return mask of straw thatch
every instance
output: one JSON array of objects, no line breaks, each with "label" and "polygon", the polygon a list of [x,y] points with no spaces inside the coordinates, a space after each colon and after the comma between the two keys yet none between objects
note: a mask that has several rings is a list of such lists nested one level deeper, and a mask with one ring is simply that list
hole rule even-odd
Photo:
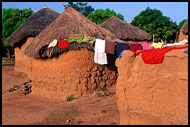
[{"label": "straw thatch", "polygon": [[26,19],[3,43],[8,44],[15,47],[17,46],[21,46],[25,42],[28,37],[34,37],[38,35],[42,30],[56,19],[60,14],[57,12],[48,8],[44,8],[40,10]]},{"label": "straw thatch", "polygon": [[64,39],[68,39],[69,37],[69,33],[72,32],[78,33],[79,32],[93,36],[96,38],[98,38],[110,40],[118,40],[116,36],[112,33],[97,25],[91,21],[74,9],[73,8],[66,5],[66,10],[53,22],[47,27],[33,40],[31,44],[26,47],[25,52],[26,55],[31,57],[38,58],[39,58],[39,51],[45,44],[49,44],[51,42],[55,39],[59,40]]},{"label": "straw thatch", "polygon": [[187,19],[182,28],[182,30],[183,34],[187,35],[188,33],[188,21]]},{"label": "straw thatch", "polygon": [[151,35],[144,31],[130,24],[129,24],[115,16],[114,16],[110,18],[104,22],[100,24],[100,26],[108,30],[116,35],[117,35],[118,38],[126,41],[130,40],[135,41],[150,41],[152,37]]}]

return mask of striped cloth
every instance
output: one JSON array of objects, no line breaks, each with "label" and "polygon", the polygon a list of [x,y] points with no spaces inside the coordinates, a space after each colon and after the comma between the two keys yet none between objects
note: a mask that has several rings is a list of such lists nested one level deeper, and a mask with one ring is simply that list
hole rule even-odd
[{"label": "striped cloth", "polygon": [[69,35],[68,43],[69,41],[69,43],[75,41],[80,44],[81,43],[83,42],[84,34],[82,33],[77,33],[71,32]]},{"label": "striped cloth", "polygon": [[87,42],[91,44],[92,46],[96,40],[95,38],[90,36],[91,35],[85,34],[84,35],[83,42]]}]

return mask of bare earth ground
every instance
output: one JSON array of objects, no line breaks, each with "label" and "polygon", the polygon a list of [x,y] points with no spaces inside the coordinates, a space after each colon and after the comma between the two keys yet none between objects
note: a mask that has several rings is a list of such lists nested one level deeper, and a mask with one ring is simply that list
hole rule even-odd
[{"label": "bare earth ground", "polygon": [[[27,95],[23,95],[23,87],[20,88],[12,92],[7,91],[15,85],[19,85],[25,82],[29,81],[25,74],[12,71],[14,67],[13,65],[6,66],[2,66],[2,124],[5,125],[115,125],[119,124],[119,111],[116,104],[117,100],[115,92],[115,87],[108,89],[111,93],[110,95],[102,97],[93,97],[89,95],[74,100],[69,102],[66,102],[58,100],[43,99],[35,97],[29,94]],[[71,122],[66,122],[68,120]]]}]

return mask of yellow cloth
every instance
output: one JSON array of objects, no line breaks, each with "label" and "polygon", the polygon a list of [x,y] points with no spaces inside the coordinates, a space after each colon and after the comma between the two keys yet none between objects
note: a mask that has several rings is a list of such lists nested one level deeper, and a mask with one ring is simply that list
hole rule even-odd
[{"label": "yellow cloth", "polygon": [[153,44],[149,46],[155,48],[161,48],[159,49],[163,48],[164,43],[151,43]]}]

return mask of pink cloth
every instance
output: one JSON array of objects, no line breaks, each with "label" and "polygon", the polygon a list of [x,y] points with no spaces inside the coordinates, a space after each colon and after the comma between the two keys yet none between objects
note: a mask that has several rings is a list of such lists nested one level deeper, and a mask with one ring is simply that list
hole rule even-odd
[{"label": "pink cloth", "polygon": [[142,50],[150,49],[149,48],[149,46],[153,43],[143,43],[142,46]]}]

